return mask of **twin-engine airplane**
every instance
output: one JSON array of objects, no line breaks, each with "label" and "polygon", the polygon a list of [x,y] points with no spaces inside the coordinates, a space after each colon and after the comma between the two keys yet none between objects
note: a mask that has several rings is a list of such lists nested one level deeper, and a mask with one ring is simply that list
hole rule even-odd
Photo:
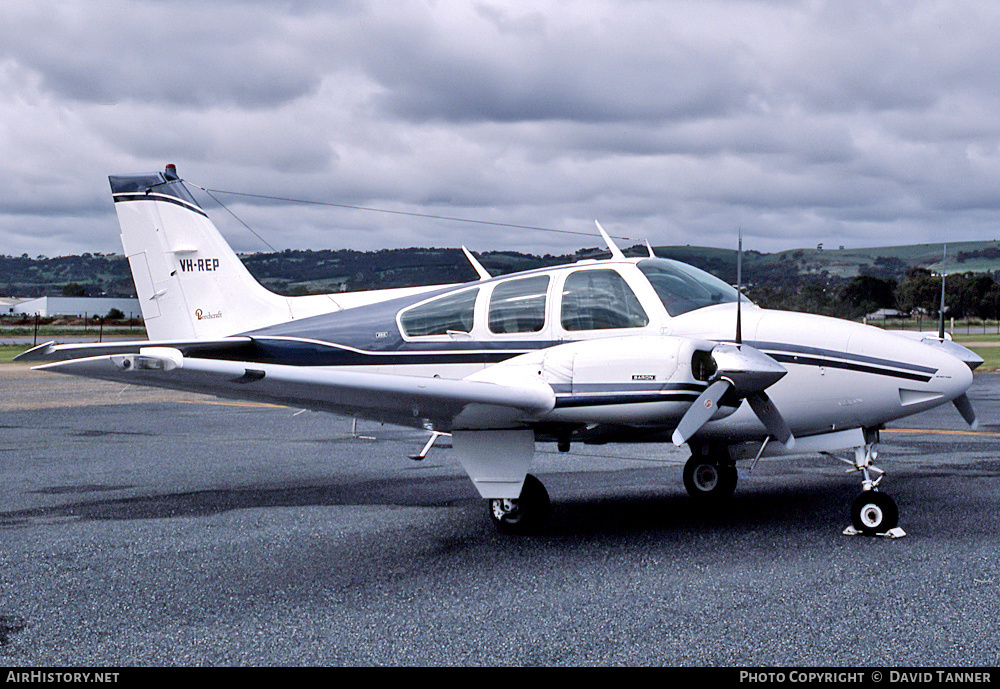
[{"label": "twin-engine airplane", "polygon": [[574,442],[673,442],[691,449],[682,477],[691,496],[708,501],[729,498],[737,485],[736,461],[774,455],[855,450],[851,464],[863,477],[863,491],[850,510],[855,531],[867,534],[897,533],[898,511],[892,499],[878,489],[884,473],[872,464],[882,424],[952,401],[972,426],[976,418],[967,395],[979,357],[946,338],[927,333],[896,334],[839,319],[757,308],[727,283],[685,264],[653,257],[627,259],[600,226],[612,258],[493,277],[466,251],[481,280],[466,284],[294,297],[277,296],[255,282],[171,166],[164,172],[109,177],[122,235],[150,340],[97,344],[42,344],[19,359],[47,361],[42,370],[336,413],[451,434],[456,455],[503,532],[538,530],[550,511],[549,497],[541,482],[529,473],[536,442],[555,442],[563,452]]}]

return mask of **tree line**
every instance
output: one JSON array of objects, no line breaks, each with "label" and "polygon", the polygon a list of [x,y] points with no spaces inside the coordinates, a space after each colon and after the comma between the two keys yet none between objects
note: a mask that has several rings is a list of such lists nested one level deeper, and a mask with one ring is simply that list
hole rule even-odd
[{"label": "tree line", "polygon": [[[777,260],[766,260],[768,256],[747,250],[742,260],[746,295],[760,306],[858,319],[883,308],[936,319],[940,306],[941,278],[922,267],[908,266],[896,256],[876,257],[858,276],[849,279],[833,275],[820,267],[795,263],[797,252],[786,252]],[[244,255],[240,257],[252,275],[272,291],[289,295],[464,282],[477,279],[476,273],[459,249],[431,248],[410,248],[363,252],[351,250],[292,250]],[[50,295],[132,297],[136,295],[127,260],[121,255],[84,254],[80,256],[49,257],[0,256],[0,293],[4,296],[33,297]],[[998,273],[962,273],[946,277],[946,312],[949,317],[995,320],[1000,316],[1000,286],[997,282]],[[602,247],[583,248],[572,254],[540,256],[508,251],[483,252],[477,257],[493,276],[608,256]],[[688,247],[657,247],[657,256],[678,259],[707,271],[734,285],[736,281],[736,252]],[[984,258],[989,250],[959,254],[956,259]],[[648,255],[645,245],[625,249],[626,255]]]},{"label": "tree line", "polygon": [[[816,313],[851,319],[859,319],[883,309],[901,312],[914,317],[939,318],[941,303],[942,277],[925,268],[913,267],[907,269],[903,281],[864,273],[849,280],[807,279],[797,286],[777,287],[773,285],[756,283],[747,289],[748,297],[763,307]],[[965,272],[960,274],[947,275],[944,279],[945,297],[945,315],[950,318],[963,319],[1000,320],[1000,287],[994,274]]]}]

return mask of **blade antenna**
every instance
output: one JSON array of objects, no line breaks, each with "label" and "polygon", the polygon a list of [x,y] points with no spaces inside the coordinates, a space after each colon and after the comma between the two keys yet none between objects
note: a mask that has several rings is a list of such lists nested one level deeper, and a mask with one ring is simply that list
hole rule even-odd
[{"label": "blade antenna", "polygon": [[742,345],[741,318],[742,284],[742,229],[739,227],[738,234],[737,274],[737,288],[738,296],[737,303],[736,326],[736,342],[737,346]]},{"label": "blade antenna", "polygon": [[599,221],[595,220],[595,223],[611,254],[612,260],[624,260],[626,258],[619,248],[601,225]]},{"label": "blade antenna", "polygon": [[941,297],[939,313],[939,339],[944,340],[945,338],[945,318],[944,314],[945,310],[945,279],[946,275],[945,268],[945,264],[947,252],[947,244],[944,244],[941,272]]},{"label": "blade antenna", "polygon": [[492,277],[490,274],[474,256],[464,245],[461,248],[464,254],[478,275],[480,280],[487,280]]}]

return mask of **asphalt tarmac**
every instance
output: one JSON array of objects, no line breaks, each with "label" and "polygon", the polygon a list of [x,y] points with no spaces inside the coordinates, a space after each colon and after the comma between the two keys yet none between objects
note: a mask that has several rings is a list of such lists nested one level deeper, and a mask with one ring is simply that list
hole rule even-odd
[{"label": "asphalt tarmac", "polygon": [[406,459],[425,442],[422,433],[363,423],[353,438],[349,419],[67,378],[0,365],[0,666],[493,666],[834,666],[846,668],[996,666],[1000,657],[1000,546],[999,375],[979,375],[971,396],[982,423],[971,433],[951,405],[902,422],[883,433],[879,465],[889,473],[882,487],[898,501],[905,537],[897,540],[843,535],[860,479],[828,456],[763,460],[749,477],[744,471],[732,503],[718,512],[699,510],[684,493],[680,475],[686,455],[672,446],[574,446],[569,455],[541,445],[533,471],[547,486],[555,509],[547,529],[537,537],[508,537],[494,532],[482,501],[456,462],[445,438],[422,463]]}]

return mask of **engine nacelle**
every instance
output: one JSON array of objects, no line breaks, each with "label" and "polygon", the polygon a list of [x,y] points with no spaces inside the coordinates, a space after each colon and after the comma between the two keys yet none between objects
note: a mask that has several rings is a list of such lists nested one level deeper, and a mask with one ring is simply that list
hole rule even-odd
[{"label": "engine nacelle", "polygon": [[[556,397],[556,407],[539,419],[546,422],[581,424],[617,423],[660,426],[675,423],[704,389],[712,369],[711,353],[716,343],[690,338],[667,336],[628,336],[572,342],[521,355],[471,376],[470,379],[486,380],[500,384],[528,376],[551,385]],[[731,407],[719,407],[718,419],[736,410]]]}]

